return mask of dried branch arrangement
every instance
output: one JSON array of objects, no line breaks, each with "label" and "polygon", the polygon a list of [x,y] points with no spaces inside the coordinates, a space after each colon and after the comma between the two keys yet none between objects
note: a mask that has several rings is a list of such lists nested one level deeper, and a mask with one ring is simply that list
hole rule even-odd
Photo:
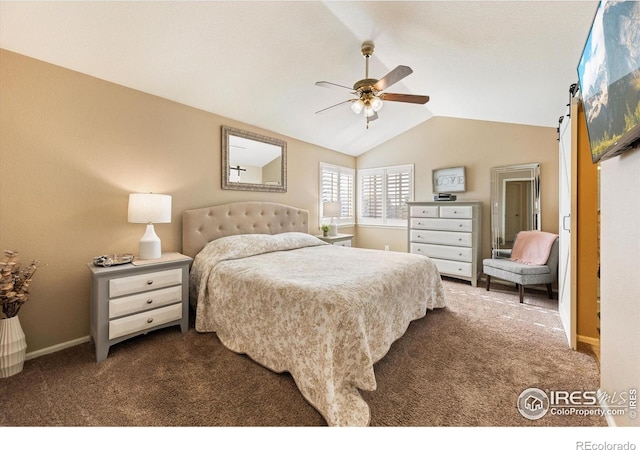
[{"label": "dried branch arrangement", "polygon": [[21,266],[17,252],[6,250],[3,258],[0,262],[0,303],[3,315],[7,318],[15,317],[18,313],[22,305],[28,300],[29,286],[38,265],[38,261],[32,261],[25,267]]}]

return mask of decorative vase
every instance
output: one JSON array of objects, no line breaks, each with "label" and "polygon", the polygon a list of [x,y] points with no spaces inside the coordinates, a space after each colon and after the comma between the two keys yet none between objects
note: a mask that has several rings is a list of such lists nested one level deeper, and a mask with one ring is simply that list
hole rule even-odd
[{"label": "decorative vase", "polygon": [[0,319],[0,378],[6,378],[22,371],[26,353],[26,338],[21,326],[18,315],[10,318]]}]

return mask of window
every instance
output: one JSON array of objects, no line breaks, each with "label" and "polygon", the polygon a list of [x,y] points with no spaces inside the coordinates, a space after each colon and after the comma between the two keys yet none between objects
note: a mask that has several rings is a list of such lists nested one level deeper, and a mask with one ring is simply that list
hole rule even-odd
[{"label": "window", "polygon": [[367,225],[406,226],[408,217],[408,208],[406,203],[413,200],[413,165],[405,165],[372,169],[358,170],[359,193],[358,224]]},{"label": "window", "polygon": [[323,217],[323,202],[336,201],[341,203],[341,216],[335,221],[339,225],[351,225],[355,223],[355,171],[354,169],[322,163],[320,163],[320,194],[319,217],[321,224]]}]

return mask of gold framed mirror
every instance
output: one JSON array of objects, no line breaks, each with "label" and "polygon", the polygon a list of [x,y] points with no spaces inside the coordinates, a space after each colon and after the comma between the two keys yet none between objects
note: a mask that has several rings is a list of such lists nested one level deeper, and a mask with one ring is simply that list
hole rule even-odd
[{"label": "gold framed mirror", "polygon": [[491,228],[492,252],[494,256],[500,254],[500,249],[511,249],[516,235],[519,231],[530,230],[541,230],[540,191],[540,163],[535,163],[496,167],[491,169]]},{"label": "gold framed mirror", "polygon": [[286,141],[222,125],[222,189],[273,192],[286,192],[287,188],[286,171],[287,166],[286,151]]}]

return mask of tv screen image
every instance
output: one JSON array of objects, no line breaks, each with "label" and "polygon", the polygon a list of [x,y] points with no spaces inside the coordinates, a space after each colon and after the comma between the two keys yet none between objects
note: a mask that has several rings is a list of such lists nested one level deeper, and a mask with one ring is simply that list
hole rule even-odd
[{"label": "tv screen image", "polygon": [[632,147],[640,138],[640,1],[600,1],[578,67],[578,75],[582,100],[585,113],[593,163],[618,155]]}]

